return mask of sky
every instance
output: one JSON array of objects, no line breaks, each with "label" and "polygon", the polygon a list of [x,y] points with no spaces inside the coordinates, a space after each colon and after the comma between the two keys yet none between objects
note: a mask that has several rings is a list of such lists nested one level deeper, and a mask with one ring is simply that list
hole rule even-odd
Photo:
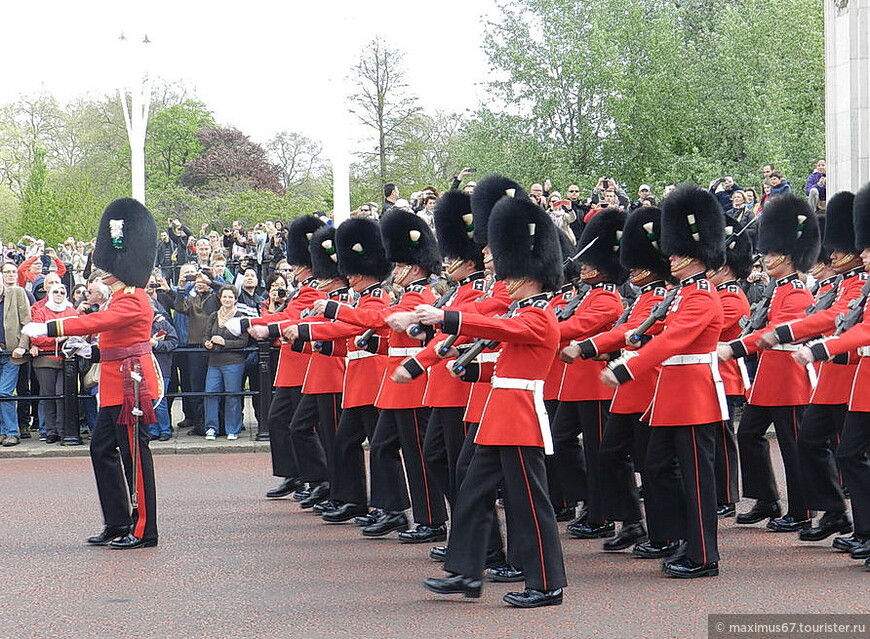
[{"label": "sky", "polygon": [[[4,60],[0,83],[0,105],[13,101],[20,95],[44,91],[65,102],[84,96],[100,97],[135,77],[137,64],[144,65],[150,75],[185,83],[214,113],[219,124],[236,127],[262,144],[280,130],[297,131],[326,142],[348,128],[339,126],[346,112],[340,96],[347,93],[345,81],[360,49],[378,33],[391,45],[404,51],[408,82],[426,110],[464,111],[478,106],[489,67],[480,46],[485,22],[495,14],[495,0],[437,0],[433,2],[382,0],[274,1],[270,0],[224,3],[199,0],[152,0],[141,2],[96,0],[58,1],[11,0],[3,7],[0,29],[0,59]],[[151,44],[140,44],[146,34]]]}]

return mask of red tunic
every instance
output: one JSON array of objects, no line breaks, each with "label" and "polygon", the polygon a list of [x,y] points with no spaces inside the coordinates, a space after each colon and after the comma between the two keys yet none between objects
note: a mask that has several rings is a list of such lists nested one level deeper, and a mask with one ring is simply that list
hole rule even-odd
[{"label": "red tunic", "polygon": [[[831,335],[835,329],[835,321],[838,315],[848,312],[850,302],[860,296],[862,287],[869,277],[864,271],[856,270],[846,274],[838,287],[835,299],[831,306],[799,320],[778,326],[775,330],[781,342],[799,342],[822,335]],[[847,404],[850,392],[857,369],[857,360],[852,356],[846,364],[827,362],[823,363],[820,368],[817,387],[813,392],[810,400],[812,404],[829,405]],[[817,301],[831,287],[820,287],[816,294]]]},{"label": "red tunic", "polygon": [[[337,357],[346,353],[345,339],[338,342],[331,343],[331,352],[337,356],[328,355],[318,352],[312,352],[310,361],[305,373],[302,386],[302,393],[311,395],[316,394],[342,393],[346,363],[344,357]],[[349,289],[341,288],[327,294],[327,299],[345,302],[350,301]],[[328,319],[319,316],[316,321],[328,323]],[[304,346],[304,351],[310,351],[310,342]]]},{"label": "red tunic", "polygon": [[[564,370],[564,363],[559,358],[559,353],[557,352],[554,357],[552,364],[545,379],[544,390],[544,401],[557,400]],[[577,293],[573,285],[567,283],[549,302],[548,307],[555,312],[576,297]]]},{"label": "red tunic", "polygon": [[[424,406],[422,399],[425,391],[428,375],[424,373],[407,384],[397,384],[390,379],[393,370],[401,364],[411,351],[406,349],[420,349],[420,341],[409,336],[389,329],[389,355],[374,404],[377,408],[388,409],[402,409],[419,408]],[[396,305],[381,309],[355,308],[345,304],[330,302],[323,313],[327,317],[365,328],[383,329],[387,327],[386,318],[393,313],[411,311],[420,304],[432,304],[435,297],[425,280],[421,280],[408,286]]]},{"label": "red tunic", "polygon": [[[594,286],[588,292],[571,317],[559,324],[560,332],[560,347],[565,347],[571,340],[583,340],[610,329],[624,310],[621,298],[612,283],[603,283]],[[559,401],[587,401],[612,399],[614,392],[600,381],[599,376],[607,364],[602,361],[577,359],[573,364],[562,364],[562,374],[558,395]]]},{"label": "red tunic", "polygon": [[[547,295],[543,294],[522,300],[510,318],[498,318],[458,311],[446,311],[443,326],[444,332],[501,341],[502,350],[493,375],[498,378],[537,381],[542,385],[559,343],[559,327],[554,314],[547,306]],[[532,391],[504,388],[491,388],[474,443],[482,445],[544,447],[544,442]]]},{"label": "red tunic", "polygon": [[[439,331],[435,335],[421,352],[411,358],[416,361],[418,368],[429,368],[429,378],[423,398],[424,405],[432,407],[463,407],[467,405],[471,389],[470,384],[450,375],[447,366],[447,360],[440,358],[435,349],[438,343],[442,341],[446,336]],[[451,301],[442,308],[446,310],[460,310],[467,305],[478,300],[484,292],[485,280],[478,276],[463,283],[457,288]]]},{"label": "red tunic", "polygon": [[[251,319],[251,325],[271,325],[270,331],[276,338],[280,338],[280,330],[285,326],[299,321],[302,312],[311,308],[316,300],[324,298],[325,294],[304,282],[288,302],[284,310],[277,314]],[[275,387],[298,387],[302,385],[310,359],[310,353],[300,353],[292,349],[292,344],[281,338],[281,344],[275,382]]]},{"label": "red tunic", "polygon": [[[99,334],[99,344],[101,351],[126,348],[150,342],[153,313],[149,297],[144,289],[132,287],[117,287],[113,292],[108,304],[103,310],[86,315],[52,320],[47,323],[49,337]],[[101,407],[119,406],[124,403],[123,381],[120,361],[106,361],[101,363],[100,369],[98,402]],[[149,346],[148,354],[139,356],[143,375],[150,397],[155,400],[163,396],[162,374]]]},{"label": "red tunic", "polygon": [[[740,324],[741,319],[750,315],[750,305],[746,296],[742,289],[735,282],[728,282],[716,287],[722,305],[724,322],[720,342],[727,342],[739,338],[742,331]],[[747,390],[738,362],[738,357],[719,364],[720,372],[724,382],[726,395],[731,396],[743,396]]]},{"label": "red tunic", "polygon": [[[788,406],[808,404],[812,389],[807,369],[794,361],[789,350],[762,350],[759,360],[756,376],[748,395],[748,403],[760,406]],[[814,300],[796,273],[778,280],[769,307],[767,325],[754,333],[729,343],[736,356],[742,356],[759,351],[757,343],[760,336],[780,324],[805,317],[806,309]]]},{"label": "red tunic", "polygon": [[[382,379],[386,370],[387,360],[385,355],[370,353],[356,345],[355,338],[363,332],[357,325],[338,321],[334,322],[304,323],[299,325],[299,336],[306,341],[333,341],[346,340],[346,353],[348,358],[344,376],[342,395],[342,408],[373,405]],[[364,290],[356,304],[356,308],[383,312],[388,308],[390,299],[379,283]],[[383,349],[379,348],[379,352],[386,352],[386,330],[379,337]]]},{"label": "red tunic", "polygon": [[[604,354],[628,348],[625,342],[625,333],[636,328],[648,318],[654,306],[664,299],[667,292],[660,282],[641,288],[641,293],[634,303],[626,322],[589,339],[598,354]],[[619,386],[614,395],[610,410],[611,413],[620,414],[646,413],[652,401],[660,369],[658,365],[637,374],[635,379]],[[644,333],[650,336],[658,335],[664,326],[664,322],[657,322]]]},{"label": "red tunic", "polygon": [[[626,379],[621,369],[634,379],[675,355],[715,355],[723,322],[720,299],[707,279],[697,276],[686,280],[670,306],[661,333],[641,348],[636,356],[628,359],[620,366],[614,367],[614,372],[620,380]],[[709,363],[678,365],[663,365],[658,376],[655,394],[650,408],[648,424],[654,427],[695,425],[721,422],[722,414]]]},{"label": "red tunic", "polygon": [[[854,326],[840,335],[824,340],[824,346],[830,357],[850,352],[857,348],[870,346],[870,313],[865,310],[862,322]],[[859,356],[857,368],[850,390],[848,405],[850,411],[859,412],[870,412],[870,371],[870,357]]]}]

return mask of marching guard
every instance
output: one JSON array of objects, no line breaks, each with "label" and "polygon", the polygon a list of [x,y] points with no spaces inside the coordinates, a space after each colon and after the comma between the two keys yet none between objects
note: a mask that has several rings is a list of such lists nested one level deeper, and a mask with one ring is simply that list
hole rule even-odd
[{"label": "marching guard", "polygon": [[156,546],[158,542],[155,481],[147,424],[156,423],[153,406],[163,395],[162,377],[150,343],[153,313],[149,297],[145,291],[154,263],[157,241],[157,230],[152,215],[142,204],[131,198],[114,200],[105,210],[100,221],[93,257],[93,265],[107,272],[104,282],[112,289],[112,295],[105,309],[84,316],[55,319],[44,324],[32,323],[25,325],[21,332],[30,337],[59,337],[100,334],[100,405],[97,422],[91,434],[90,454],[105,525],[103,531],[89,538],[88,544],[116,549],[131,549]]}]

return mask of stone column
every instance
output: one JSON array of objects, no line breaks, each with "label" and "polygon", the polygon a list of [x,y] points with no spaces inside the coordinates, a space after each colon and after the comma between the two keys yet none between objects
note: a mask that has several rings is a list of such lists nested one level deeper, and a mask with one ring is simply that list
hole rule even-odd
[{"label": "stone column", "polygon": [[826,102],[826,153],[829,197],[840,190],[856,190],[870,180],[870,0],[823,0],[825,4]]}]

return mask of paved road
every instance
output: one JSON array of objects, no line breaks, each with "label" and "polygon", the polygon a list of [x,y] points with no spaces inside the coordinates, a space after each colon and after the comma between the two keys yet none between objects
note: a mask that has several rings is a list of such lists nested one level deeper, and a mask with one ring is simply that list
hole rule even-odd
[{"label": "paved road", "polygon": [[600,542],[564,539],[569,582],[564,606],[528,611],[505,608],[499,598],[516,584],[488,584],[480,601],[436,596],[420,587],[423,577],[440,575],[439,565],[426,559],[427,547],[400,545],[395,539],[366,540],[350,525],[325,525],[289,500],[268,501],[261,496],[273,483],[267,454],[238,453],[156,456],[161,528],[160,547],[127,552],[85,547],[83,540],[102,526],[87,458],[25,458],[0,460],[2,487],[0,527],[0,638],[71,639],[101,637],[242,639],[292,637],[416,638],[551,637],[706,637],[706,618],[709,613],[760,612],[870,612],[867,590],[870,577],[861,564],[831,551],[827,544],[801,544],[794,536],[769,533],[755,527],[736,529],[733,518],[723,525],[720,538],[723,557],[721,577],[678,582],[660,575],[658,562],[599,552]]}]

